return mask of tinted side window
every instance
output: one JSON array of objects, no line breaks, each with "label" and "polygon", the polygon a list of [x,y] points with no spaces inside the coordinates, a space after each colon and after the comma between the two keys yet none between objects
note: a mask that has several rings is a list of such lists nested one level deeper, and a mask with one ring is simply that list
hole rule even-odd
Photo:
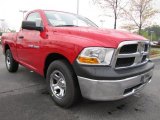
[{"label": "tinted side window", "polygon": [[39,13],[33,12],[35,13],[30,13],[27,18],[27,21],[31,21],[36,22],[36,26],[43,26],[42,21],[42,20]]}]

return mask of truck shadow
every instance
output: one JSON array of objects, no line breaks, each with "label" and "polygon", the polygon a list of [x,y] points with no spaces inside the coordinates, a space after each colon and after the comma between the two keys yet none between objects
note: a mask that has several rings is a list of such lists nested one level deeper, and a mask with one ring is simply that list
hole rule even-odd
[{"label": "truck shadow", "polygon": [[[127,98],[121,99],[123,100],[109,101],[92,101],[84,99],[81,100],[78,104],[71,108],[67,109],[65,109],[68,113],[71,113],[78,117],[76,118],[83,119],[83,117],[86,119],[98,119],[102,118],[117,117],[121,117],[124,115],[126,119],[126,113],[130,114],[133,118],[132,112],[134,115],[136,112],[141,113],[141,112],[145,112],[145,110],[144,106],[146,107],[148,107],[144,105],[146,105],[147,97],[144,93],[138,93],[134,95]],[[41,91],[41,94],[49,96],[48,92],[45,89]],[[63,108],[58,107],[60,108],[58,109],[63,109]],[[52,103],[52,100],[51,101]],[[82,118],[79,118],[80,117]]]},{"label": "truck shadow", "polygon": [[[140,112],[144,111],[143,107],[145,103],[145,99],[147,99],[147,96],[143,91],[127,98],[121,99],[123,100],[109,101],[93,101],[85,99],[83,99],[75,106],[69,109],[68,110],[75,113],[88,114],[92,114],[92,116],[95,112],[95,115],[113,115],[118,113],[120,114],[123,112],[131,111],[134,112]],[[34,83],[38,83],[44,86],[43,88],[39,90],[39,93],[50,99],[48,91],[47,91],[44,78],[37,74],[23,67],[21,67],[18,72],[20,73],[18,74],[25,74],[26,77],[26,74],[29,81]],[[52,100],[51,101],[52,103]]]},{"label": "truck shadow", "polygon": [[85,116],[85,118],[90,118],[94,119],[105,118],[105,119],[111,117],[109,116],[115,117],[119,117],[123,118],[124,115],[125,117],[126,119],[127,117],[125,115],[128,114],[132,116],[134,119],[134,115],[133,117],[132,113],[135,114],[136,112],[141,113],[141,112],[145,112],[145,107],[144,109],[145,104],[146,104],[144,99],[146,98],[144,94],[143,93],[139,94],[136,94],[127,98],[121,100],[113,101],[104,102],[96,101],[83,100],[82,102],[70,110],[79,116]]}]

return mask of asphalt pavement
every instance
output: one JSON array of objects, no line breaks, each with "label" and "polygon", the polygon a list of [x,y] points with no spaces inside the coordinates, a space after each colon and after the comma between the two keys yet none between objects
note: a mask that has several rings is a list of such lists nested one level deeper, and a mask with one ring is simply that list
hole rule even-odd
[{"label": "asphalt pavement", "polygon": [[57,106],[51,99],[48,94],[46,90],[45,84],[45,80],[39,75],[21,66],[20,67],[17,73],[12,74],[7,71],[5,65],[4,61],[4,57],[2,54],[2,50],[0,45],[0,120],[159,120],[160,118],[160,60],[154,60],[155,66],[154,75],[152,81],[143,91],[125,99],[111,102],[99,102],[84,100],[77,105],[72,108],[68,109],[64,109]]}]

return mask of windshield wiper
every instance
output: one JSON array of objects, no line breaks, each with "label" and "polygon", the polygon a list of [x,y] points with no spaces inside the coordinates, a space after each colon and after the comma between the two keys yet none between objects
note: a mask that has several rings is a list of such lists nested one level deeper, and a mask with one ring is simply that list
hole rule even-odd
[{"label": "windshield wiper", "polygon": [[57,27],[79,27],[75,25],[56,25],[58,26],[54,26]]}]

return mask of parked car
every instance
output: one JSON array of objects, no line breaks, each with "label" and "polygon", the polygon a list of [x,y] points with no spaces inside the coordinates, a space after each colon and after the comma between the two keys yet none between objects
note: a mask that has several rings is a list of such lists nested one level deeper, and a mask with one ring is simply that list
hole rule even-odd
[{"label": "parked car", "polygon": [[0,37],[0,45],[1,43],[1,35]]},{"label": "parked car", "polygon": [[153,43],[157,45],[158,43],[158,41],[153,41]]},{"label": "parked car", "polygon": [[151,81],[154,65],[149,59],[149,41],[143,37],[133,34],[116,30],[98,28],[96,24],[84,17],[74,14],[65,12],[41,10],[34,10],[27,14],[25,21],[22,22],[22,27],[18,33],[9,33],[3,34],[2,41],[3,52],[5,57],[6,66],[9,72],[17,72],[19,64],[20,64],[36,72],[41,75],[46,79],[48,90],[53,100],[60,106],[65,107],[69,107],[78,101],[81,96],[88,99],[101,101],[116,100],[124,98],[133,94],[143,89],[145,85]]},{"label": "parked car", "polygon": [[152,41],[150,43],[151,46],[156,46],[157,44]]}]

